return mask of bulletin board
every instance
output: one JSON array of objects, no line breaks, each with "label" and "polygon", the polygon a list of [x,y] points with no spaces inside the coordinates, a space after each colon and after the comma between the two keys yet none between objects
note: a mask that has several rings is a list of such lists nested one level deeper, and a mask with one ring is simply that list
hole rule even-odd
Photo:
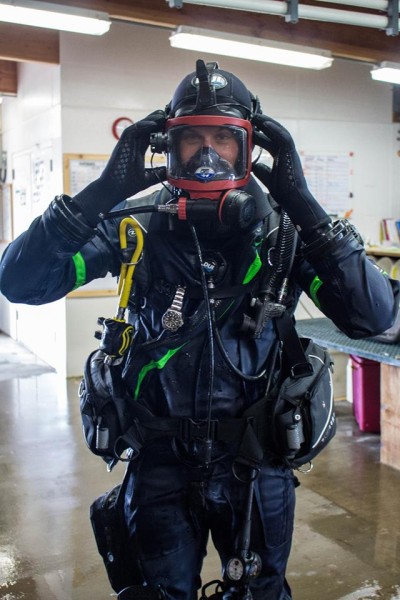
[{"label": "bulletin board", "polygon": [[74,196],[90,183],[99,177],[104,169],[109,158],[109,155],[93,154],[64,154],[63,161],[64,183],[64,190],[67,195]]},{"label": "bulletin board", "polygon": [[[109,156],[100,154],[64,154],[63,159],[64,190],[66,194],[73,197],[75,195],[100,176],[106,166]],[[109,275],[104,278],[95,280],[68,294],[68,298],[99,297],[115,296],[117,284],[115,278]]]}]

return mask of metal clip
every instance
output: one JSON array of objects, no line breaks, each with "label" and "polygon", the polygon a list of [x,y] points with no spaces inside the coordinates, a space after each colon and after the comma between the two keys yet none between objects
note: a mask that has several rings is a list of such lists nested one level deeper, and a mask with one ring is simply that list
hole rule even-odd
[{"label": "metal clip", "polygon": [[166,0],[166,1],[169,5],[170,8],[179,8],[177,9],[183,8],[183,1],[181,0]]}]

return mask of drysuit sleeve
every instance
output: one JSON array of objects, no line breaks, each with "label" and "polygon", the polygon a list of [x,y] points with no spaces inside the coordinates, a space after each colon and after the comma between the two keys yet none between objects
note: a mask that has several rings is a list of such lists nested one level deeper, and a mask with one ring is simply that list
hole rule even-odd
[{"label": "drysuit sleeve", "polygon": [[95,279],[104,277],[107,273],[118,274],[120,265],[118,233],[118,222],[113,220],[102,223],[96,229],[88,228],[80,238],[69,235],[65,230],[59,228],[52,212],[47,209],[44,214],[34,220],[27,231],[23,233],[8,246],[3,254],[0,265],[0,291],[11,302],[35,305],[48,303],[59,299],[78,287]]},{"label": "drysuit sleeve", "polygon": [[351,338],[355,339],[376,335],[388,329],[394,322],[400,302],[400,282],[393,280],[368,258],[362,245],[350,231],[342,237],[338,236],[324,247],[317,248],[315,252],[304,252],[297,269],[296,278],[301,287],[323,313],[333,321],[338,328]]}]

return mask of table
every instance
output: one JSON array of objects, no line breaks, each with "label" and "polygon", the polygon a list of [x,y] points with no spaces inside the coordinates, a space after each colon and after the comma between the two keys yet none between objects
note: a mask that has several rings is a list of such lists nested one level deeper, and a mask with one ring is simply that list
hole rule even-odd
[{"label": "table", "polygon": [[369,338],[358,340],[353,340],[337,329],[330,319],[326,318],[316,318],[314,319],[305,319],[296,321],[296,328],[300,336],[308,336],[323,346],[335,349],[344,353],[351,354],[390,365],[400,367],[400,344],[389,344],[375,341]]},{"label": "table", "polygon": [[299,335],[309,337],[321,345],[345,353],[380,362],[381,381],[380,385],[381,407],[381,444],[380,461],[385,464],[400,470],[400,364],[400,344],[389,344],[376,341],[370,338],[359,340],[353,340],[338,330],[329,318],[299,320],[295,323]]}]

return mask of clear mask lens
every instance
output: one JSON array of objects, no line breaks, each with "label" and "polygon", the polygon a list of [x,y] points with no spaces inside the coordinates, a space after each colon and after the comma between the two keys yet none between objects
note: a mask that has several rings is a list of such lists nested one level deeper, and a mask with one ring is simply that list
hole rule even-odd
[{"label": "clear mask lens", "polygon": [[236,181],[244,178],[247,170],[247,131],[243,128],[232,125],[213,126],[179,125],[170,128],[168,132],[167,179],[179,179],[204,183],[219,181]]}]

